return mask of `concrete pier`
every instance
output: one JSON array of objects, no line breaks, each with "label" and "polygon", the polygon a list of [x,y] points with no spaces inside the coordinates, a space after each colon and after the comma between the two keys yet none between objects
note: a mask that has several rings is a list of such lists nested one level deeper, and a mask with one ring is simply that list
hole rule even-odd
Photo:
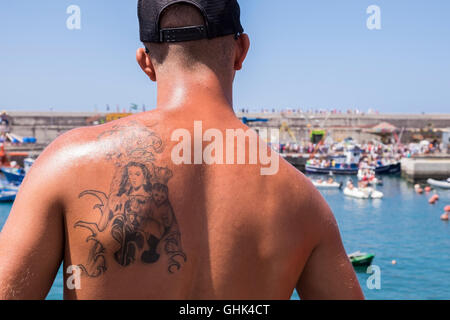
[{"label": "concrete pier", "polygon": [[[383,122],[387,122],[402,130],[402,142],[408,142],[411,135],[425,128],[442,133],[444,139],[450,125],[450,114],[336,114],[287,112],[267,113],[245,113],[237,112],[237,116],[241,119],[253,119],[247,124],[254,129],[279,129],[288,125],[290,132],[280,132],[280,142],[292,141],[292,135],[299,141],[304,139],[309,141],[311,128],[318,128],[326,130],[329,136],[336,140],[341,140],[350,136],[360,142],[380,138],[367,131],[367,128],[371,128]],[[38,140],[36,145],[8,146],[7,151],[11,153],[28,152],[29,156],[37,157],[45,147],[62,134],[72,129],[106,121],[111,114],[78,112],[8,112],[11,122],[12,133],[22,137],[34,137]],[[405,176],[411,180],[433,178],[448,178],[450,174],[450,158],[446,159],[405,159],[402,165]],[[308,157],[293,155],[285,155],[285,159],[303,171]]]},{"label": "concrete pier", "polygon": [[[335,140],[341,140],[350,137],[360,142],[374,140],[378,140],[379,136],[369,133],[369,129],[383,122],[391,123],[401,131],[402,143],[410,142],[412,136],[424,129],[438,132],[442,132],[450,127],[450,114],[354,114],[298,113],[293,112],[291,113],[237,113],[238,117],[252,119],[263,119],[268,121],[262,122],[255,121],[248,124],[251,128],[260,129],[266,128],[273,129],[279,129],[283,123],[287,125],[293,134],[298,140],[309,139],[310,129],[314,128],[327,130],[327,134]],[[280,132],[280,141],[291,141],[292,139],[287,132]]]},{"label": "concrete pier", "polygon": [[[403,140],[407,141],[410,134],[427,127],[440,131],[450,127],[450,114],[349,114],[281,113],[236,113],[239,118],[264,119],[268,122],[249,122],[249,126],[256,129],[263,128],[280,129],[284,123],[290,128],[292,133],[298,140],[309,139],[310,128],[318,128],[328,130],[329,134],[336,140],[344,139],[350,136],[361,142],[370,140],[377,137],[367,132],[366,128],[371,128],[382,122],[388,122],[400,129],[404,129]],[[93,124],[95,119],[106,119],[106,113],[56,112],[7,112],[11,118],[12,132],[23,137],[35,137],[40,144],[48,144],[61,134],[72,129]],[[291,140],[290,136],[285,132],[280,135],[281,140]]]},{"label": "concrete pier", "polygon": [[89,125],[89,119],[98,116],[105,116],[100,114],[94,113],[66,112],[9,112],[8,114],[11,119],[11,125],[12,133],[22,137],[35,137],[40,145],[48,145],[60,135],[72,129]]},{"label": "concrete pier", "polygon": [[401,165],[402,167],[402,174],[408,181],[414,182],[420,180],[426,180],[430,178],[437,179],[446,179],[450,177],[450,157],[435,157],[431,158],[429,157],[425,158],[408,158],[402,159]]}]

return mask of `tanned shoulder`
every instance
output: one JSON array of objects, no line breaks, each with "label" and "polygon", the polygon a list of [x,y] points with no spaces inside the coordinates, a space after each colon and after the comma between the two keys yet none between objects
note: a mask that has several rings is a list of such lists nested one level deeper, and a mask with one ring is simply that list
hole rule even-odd
[{"label": "tanned shoulder", "polygon": [[330,227],[336,227],[336,221],[330,208],[320,193],[314,186],[310,180],[297,169],[288,163],[283,159],[280,164],[280,172],[273,187],[277,192],[277,196],[281,210],[276,213],[278,221],[282,221],[287,231],[295,237],[302,231],[302,240],[308,238],[313,247],[319,244],[323,235]]}]

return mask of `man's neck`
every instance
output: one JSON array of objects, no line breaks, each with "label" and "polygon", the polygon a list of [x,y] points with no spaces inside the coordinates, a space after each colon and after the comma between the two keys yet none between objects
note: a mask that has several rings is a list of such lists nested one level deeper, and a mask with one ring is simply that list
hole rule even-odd
[{"label": "man's neck", "polygon": [[159,77],[157,83],[158,87],[157,108],[161,110],[171,111],[173,110],[188,111],[203,111],[208,110],[215,111],[222,110],[233,111],[233,104],[232,81],[220,81],[215,74],[209,73],[185,74],[181,73],[176,75],[167,75]]}]

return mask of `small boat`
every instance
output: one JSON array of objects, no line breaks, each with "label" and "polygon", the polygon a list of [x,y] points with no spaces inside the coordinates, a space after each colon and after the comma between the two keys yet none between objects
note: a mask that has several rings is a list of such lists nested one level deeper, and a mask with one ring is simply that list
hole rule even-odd
[{"label": "small boat", "polygon": [[338,189],[342,188],[343,184],[338,182],[334,181],[331,183],[330,183],[327,181],[312,180],[313,185],[317,188],[336,189]]},{"label": "small boat", "polygon": [[359,251],[356,252],[349,255],[348,256],[351,262],[354,267],[369,267],[372,263],[373,260],[375,256],[374,254],[363,253]]},{"label": "small boat", "polygon": [[446,189],[450,189],[450,178],[446,180],[448,181],[441,181],[432,179],[428,179],[427,182],[429,184],[435,187],[443,188]]},{"label": "small boat", "polygon": [[25,172],[23,169],[15,168],[2,167],[0,170],[4,175],[6,179],[7,179],[9,183],[17,184],[21,184],[25,176]]},{"label": "small boat", "polygon": [[357,188],[353,188],[351,189],[347,187],[347,188],[344,189],[344,195],[355,198],[362,199],[369,199],[370,197],[370,193],[364,190]]},{"label": "small boat", "polygon": [[344,190],[344,195],[355,198],[360,199],[380,199],[384,197],[383,193],[372,188],[355,188],[355,187],[351,189],[347,187]]},{"label": "small boat", "polygon": [[0,202],[13,202],[15,199],[18,191],[13,189],[0,189]]}]

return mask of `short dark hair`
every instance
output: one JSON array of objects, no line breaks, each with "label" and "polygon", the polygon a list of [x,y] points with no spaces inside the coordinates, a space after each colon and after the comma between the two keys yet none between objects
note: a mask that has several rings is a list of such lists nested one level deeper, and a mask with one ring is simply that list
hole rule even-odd
[{"label": "short dark hair", "polygon": [[[227,68],[226,61],[231,59],[233,51],[233,45],[234,35],[210,39],[206,39],[175,43],[144,43],[154,64],[158,65],[162,65],[166,62],[168,58],[178,60],[184,68],[193,69],[200,64],[205,64],[210,65],[214,63]],[[184,27],[196,25],[203,25],[206,21],[198,8],[188,3],[179,3],[170,6],[162,12],[160,23],[160,28],[167,28]]]}]

